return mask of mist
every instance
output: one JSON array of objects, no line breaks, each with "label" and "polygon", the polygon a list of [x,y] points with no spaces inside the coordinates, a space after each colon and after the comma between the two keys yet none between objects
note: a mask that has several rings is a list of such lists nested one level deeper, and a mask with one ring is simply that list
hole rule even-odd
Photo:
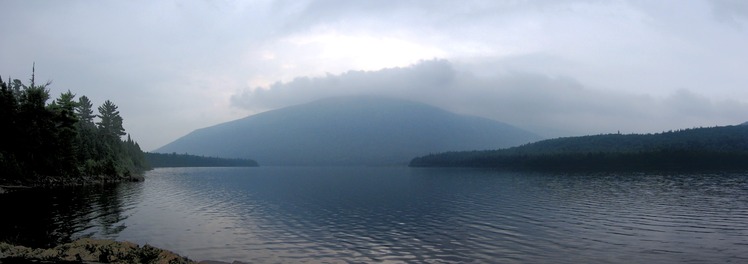
[{"label": "mist", "polygon": [[50,91],[53,98],[69,89],[98,103],[109,99],[120,105],[128,132],[146,149],[153,150],[193,130],[233,120],[264,111],[337,94],[389,94],[434,104],[460,113],[472,113],[521,126],[545,135],[570,135],[616,131],[645,132],[686,127],[728,124],[744,121],[747,76],[744,69],[748,68],[748,5],[742,1],[721,0],[669,1],[599,1],[577,0],[549,1],[413,1],[379,2],[326,0],[318,1],[259,1],[101,2],[74,1],[64,2],[0,1],[4,19],[13,23],[0,23],[0,33],[5,36],[1,53],[0,75],[27,80],[34,61],[38,80],[53,80]]},{"label": "mist", "polygon": [[547,137],[582,135],[602,133],[650,133],[673,129],[738,124],[748,119],[748,104],[735,100],[714,100],[687,89],[681,89],[666,95],[660,96],[602,89],[588,86],[569,76],[554,76],[523,71],[491,68],[487,65],[475,64],[456,64],[446,60],[435,59],[420,62],[411,66],[390,68],[376,71],[350,71],[340,74],[330,74],[320,77],[300,77],[288,82],[277,82],[269,86],[243,90],[231,97],[231,105],[251,111],[263,111],[307,102],[326,97],[349,95],[379,95],[402,98],[434,105],[454,112],[475,115],[509,123]]}]

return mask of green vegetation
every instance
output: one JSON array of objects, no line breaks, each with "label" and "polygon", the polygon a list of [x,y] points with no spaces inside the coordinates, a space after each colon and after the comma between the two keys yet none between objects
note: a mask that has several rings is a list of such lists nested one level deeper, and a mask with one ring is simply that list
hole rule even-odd
[{"label": "green vegetation", "polygon": [[487,167],[524,170],[602,171],[667,170],[723,170],[748,169],[748,126],[741,125],[706,128],[696,128],[652,134],[632,134],[626,135],[614,134],[561,138],[541,141],[507,149],[484,151],[452,152],[434,154],[416,158],[411,161],[410,166],[415,167]]},{"label": "green vegetation", "polygon": [[199,156],[186,154],[179,154],[173,153],[169,154],[157,153],[151,153],[149,152],[145,154],[146,161],[154,168],[159,167],[254,167],[258,166],[257,161],[246,159],[227,159],[223,158]]},{"label": "green vegetation", "polygon": [[42,85],[35,83],[33,71],[29,86],[16,79],[5,82],[0,79],[0,136],[0,184],[43,184],[47,182],[79,182],[83,179],[93,176],[106,180],[116,180],[133,177],[147,168],[144,155],[137,143],[128,136],[126,140],[120,138],[126,134],[122,124],[123,120],[115,104],[107,100],[98,109],[98,115],[94,114],[92,102],[84,95],[75,100],[76,95],[69,91],[61,94],[58,98],[49,103],[50,96],[47,87],[49,82]]}]

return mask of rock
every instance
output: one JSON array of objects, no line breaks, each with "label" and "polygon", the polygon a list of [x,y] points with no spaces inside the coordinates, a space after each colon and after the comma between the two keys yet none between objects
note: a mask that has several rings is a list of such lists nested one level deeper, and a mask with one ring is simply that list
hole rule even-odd
[{"label": "rock", "polygon": [[145,245],[141,247],[136,244],[129,242],[119,242],[111,240],[104,240],[85,238],[69,243],[60,245],[54,248],[48,249],[33,249],[22,246],[16,246],[5,243],[0,243],[0,263],[4,262],[1,258],[19,259],[37,262],[67,262],[102,263],[118,263],[191,264],[196,262],[167,250],[156,248],[149,245]]},{"label": "rock", "polygon": [[209,260],[206,260],[198,262],[198,264],[249,264],[247,263],[238,261],[230,262],[217,261]]},{"label": "rock", "polygon": [[19,190],[27,189],[31,188],[27,186],[11,185],[0,185],[0,194],[4,194]]},{"label": "rock", "polygon": [[134,182],[143,182],[145,179],[143,175],[134,175],[129,178],[129,181]]}]

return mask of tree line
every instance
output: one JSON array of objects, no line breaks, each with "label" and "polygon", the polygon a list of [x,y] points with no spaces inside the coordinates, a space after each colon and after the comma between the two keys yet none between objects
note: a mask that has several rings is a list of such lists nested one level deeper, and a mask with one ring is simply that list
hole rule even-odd
[{"label": "tree line", "polygon": [[[38,182],[45,179],[49,180],[70,181],[88,176],[106,177],[114,180],[139,174],[148,167],[140,146],[126,134],[118,108],[114,103],[108,100],[96,108],[98,114],[94,113],[93,103],[85,96],[78,97],[69,90],[50,102],[49,86],[51,82],[36,84],[32,68],[32,75],[28,85],[17,79],[4,81],[0,77],[0,155],[0,182],[21,184]],[[126,135],[126,140],[121,138]]]},{"label": "tree line", "polygon": [[511,148],[486,151],[470,151],[439,153],[416,158],[411,161],[410,166],[417,167],[485,167],[526,170],[571,171],[631,171],[654,170],[743,170],[748,169],[748,125],[685,129],[654,134],[611,134],[550,139]]},{"label": "tree line", "polygon": [[172,154],[162,153],[156,153],[146,152],[145,157],[149,164],[152,168],[167,167],[256,167],[259,165],[256,161],[248,159],[235,159],[212,157],[199,156],[195,155],[171,153]]}]

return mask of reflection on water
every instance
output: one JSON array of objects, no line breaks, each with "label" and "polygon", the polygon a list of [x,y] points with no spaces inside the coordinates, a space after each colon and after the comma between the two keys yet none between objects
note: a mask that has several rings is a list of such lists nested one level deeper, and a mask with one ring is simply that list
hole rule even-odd
[{"label": "reflection on water", "polygon": [[[563,175],[510,173],[473,169],[348,168],[261,168],[196,168],[158,169],[148,173],[145,183],[66,190],[57,190],[0,196],[0,204],[22,218],[1,220],[3,236],[27,243],[52,244],[81,236],[106,237],[165,247],[196,259],[239,260],[251,262],[387,262],[616,263],[748,262],[748,174],[678,175]],[[15,201],[21,196],[42,198],[38,203],[20,205]]]},{"label": "reflection on water", "polygon": [[116,238],[119,233],[126,228],[127,213],[137,202],[138,192],[142,186],[134,183],[115,184],[80,187],[72,187],[48,189],[34,189],[21,191],[0,195],[0,210],[3,214],[0,218],[0,240],[33,247],[49,247],[83,237],[93,236],[103,238]]}]

